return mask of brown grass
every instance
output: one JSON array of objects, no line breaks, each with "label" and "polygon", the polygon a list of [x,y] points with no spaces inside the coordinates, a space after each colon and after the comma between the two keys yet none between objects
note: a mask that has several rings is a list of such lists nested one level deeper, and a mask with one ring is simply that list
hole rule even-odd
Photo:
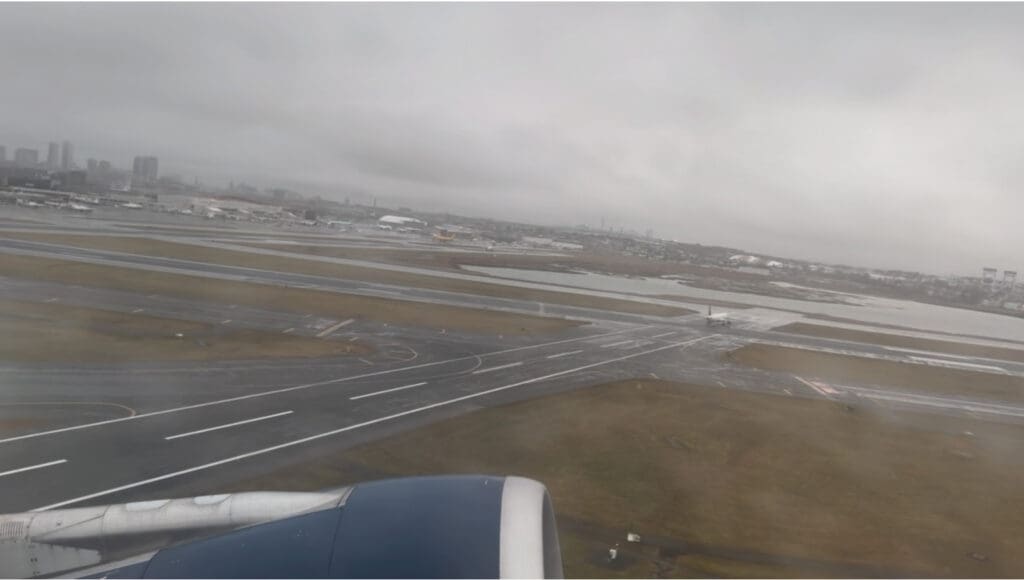
[{"label": "brown grass", "polygon": [[[279,489],[316,489],[350,483],[369,477],[450,473],[520,474],[545,482],[552,494],[558,517],[567,575],[579,577],[727,576],[820,577],[878,576],[1015,577],[1024,574],[1024,556],[1016,540],[1024,526],[1024,493],[1019,486],[1024,468],[1017,450],[1024,427],[906,413],[873,414],[871,408],[850,412],[828,401],[792,398],[684,384],[641,380],[620,382],[470,413],[410,432],[240,482],[232,490]],[[612,568],[603,561],[608,547],[621,542],[624,557]],[[638,546],[624,542],[626,531],[638,532],[644,541]]]},{"label": "brown grass", "polygon": [[787,372],[804,377],[860,384],[897,387],[934,395],[959,395],[1014,402],[1024,400],[1024,379],[1014,376],[964,370],[837,354],[765,344],[751,344],[730,352],[724,356],[730,361],[767,370]]},{"label": "brown grass", "polygon": [[992,358],[1018,362],[1024,362],[1024,350],[972,344],[914,337],[802,323],[793,323],[772,329],[772,330],[818,337],[921,350],[958,355]]},{"label": "brown grass", "polygon": [[216,279],[37,257],[4,255],[2,273],[9,276],[151,294],[158,294],[208,302],[228,304],[242,304],[271,310],[317,314],[341,319],[362,318],[393,324],[446,329],[481,333],[514,335],[551,333],[578,326],[578,322],[544,317],[442,305],[426,305],[413,302]]},{"label": "brown grass", "polygon": [[315,357],[352,355],[361,356],[373,351],[369,346],[359,343],[329,341],[253,330],[232,329],[217,325],[58,304],[0,300],[0,353],[0,359],[21,362],[89,362],[118,363],[148,361],[243,359],[270,357]]},{"label": "brown grass", "polygon": [[[384,270],[370,267],[361,267],[222,249],[136,237],[101,236],[18,232],[2,232],[0,236],[18,239],[161,257],[182,259],[226,265],[397,285],[513,299],[524,300],[657,316],[678,316],[691,313],[688,309],[627,300],[589,296],[562,292],[529,289],[503,285]],[[272,246],[275,250],[290,251],[296,246]],[[371,252],[385,252],[385,250],[367,250]]]}]

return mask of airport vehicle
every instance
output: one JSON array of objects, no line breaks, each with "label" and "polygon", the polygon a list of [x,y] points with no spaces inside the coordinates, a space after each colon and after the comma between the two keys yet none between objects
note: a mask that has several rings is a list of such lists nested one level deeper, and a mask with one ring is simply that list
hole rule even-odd
[{"label": "airport vehicle", "polygon": [[60,575],[120,578],[350,578],[373,577],[390,578],[433,577],[460,578],[562,578],[562,562],[552,506],[545,486],[527,478],[472,475],[403,478],[365,483],[322,492],[293,493],[254,492],[0,515],[0,577],[34,577]]},{"label": "airport vehicle", "polygon": [[712,309],[709,304],[706,320],[706,325],[710,327],[713,326],[731,326],[732,321],[729,317],[728,313],[723,312],[719,313],[712,313]]}]

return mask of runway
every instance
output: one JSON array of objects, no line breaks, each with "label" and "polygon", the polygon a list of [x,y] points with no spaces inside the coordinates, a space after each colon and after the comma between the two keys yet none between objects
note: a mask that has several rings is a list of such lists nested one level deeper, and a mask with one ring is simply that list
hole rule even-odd
[{"label": "runway", "polygon": [[[283,359],[202,363],[133,363],[129,365],[52,365],[0,364],[0,409],[9,415],[20,406],[54,406],[47,425],[11,426],[0,439],[0,513],[208,493],[300,460],[478,409],[614,380],[651,377],[799,397],[811,397],[945,413],[968,413],[1000,421],[1024,421],[1024,409],[1008,403],[900,392],[871,385],[839,385],[729,364],[723,354],[755,341],[918,364],[987,366],[1009,375],[1024,374],[1024,365],[769,332],[757,319],[741,320],[729,328],[707,328],[701,315],[661,318],[545,304],[546,315],[579,318],[588,324],[548,338],[472,335],[421,328],[402,328],[359,320],[342,320],[252,308],[0,277],[0,298],[79,305],[221,324],[335,340],[364,340],[376,347],[374,355],[306,360]],[[7,240],[0,243],[0,251],[42,255],[282,285],[297,285],[378,296],[383,290],[407,300],[536,313],[537,303],[139,256]]]}]

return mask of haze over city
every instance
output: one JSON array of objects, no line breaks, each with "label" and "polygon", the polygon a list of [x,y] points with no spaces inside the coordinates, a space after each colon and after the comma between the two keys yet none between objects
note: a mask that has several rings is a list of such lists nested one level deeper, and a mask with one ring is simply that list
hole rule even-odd
[{"label": "haze over city", "polygon": [[379,5],[107,5],[0,6],[0,64],[17,73],[17,84],[0,96],[0,143],[12,148],[69,139],[78,147],[77,156],[110,159],[123,167],[140,151],[160,156],[162,171],[217,184],[245,179],[261,185],[288,185],[337,199],[371,199],[531,222],[622,226],[684,241],[727,245],[773,254],[857,265],[977,274],[981,266],[1019,268],[1022,162],[1024,147],[1024,84],[1020,80],[1022,7],[1015,5],[778,5]]}]

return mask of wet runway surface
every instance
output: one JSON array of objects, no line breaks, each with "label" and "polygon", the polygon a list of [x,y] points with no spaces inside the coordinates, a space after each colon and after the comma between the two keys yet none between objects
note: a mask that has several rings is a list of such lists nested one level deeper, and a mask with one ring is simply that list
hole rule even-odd
[{"label": "wet runway surface", "polygon": [[[588,324],[567,332],[540,338],[474,335],[419,328],[401,328],[363,320],[342,320],[235,305],[203,303],[164,296],[69,286],[0,276],[0,299],[44,301],[217,324],[342,341],[362,340],[375,348],[374,354],[359,358],[284,359],[191,363],[78,364],[0,364],[0,417],[38,418],[9,425],[0,438],[0,513],[126,501],[157,490],[172,496],[178,483],[220,483],[280,467],[300,453],[307,456],[348,446],[480,408],[620,379],[658,378],[799,397],[811,397],[940,413],[963,413],[998,421],[1024,421],[1024,408],[1005,402],[907,392],[870,385],[845,385],[731,364],[722,355],[744,345],[757,342],[918,364],[1024,376],[1024,364],[768,332],[771,313],[739,319],[731,326],[708,328],[700,314],[668,319],[565,306],[543,305],[545,314],[580,319]],[[537,314],[538,303],[147,257],[3,240],[0,252],[40,255],[284,285]]]}]

